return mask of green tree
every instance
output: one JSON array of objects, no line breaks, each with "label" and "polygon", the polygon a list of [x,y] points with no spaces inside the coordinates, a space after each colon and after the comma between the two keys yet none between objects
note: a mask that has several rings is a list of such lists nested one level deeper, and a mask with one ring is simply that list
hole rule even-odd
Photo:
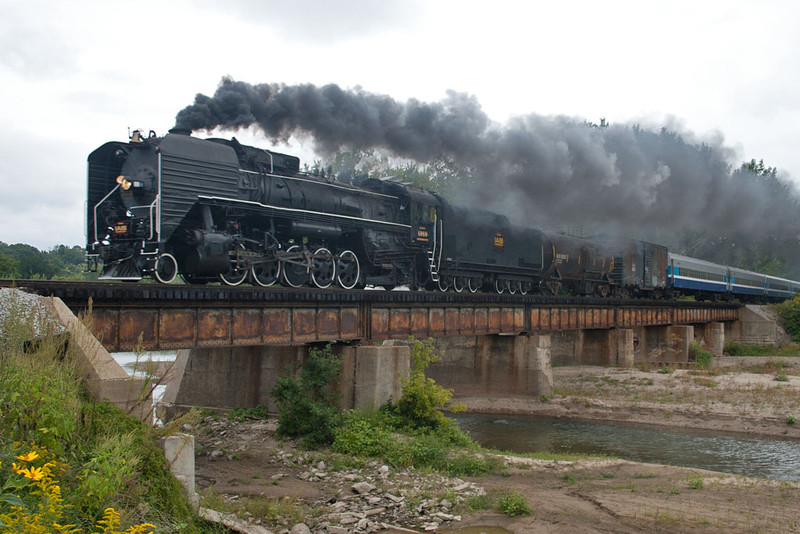
[{"label": "green tree", "polygon": [[0,252],[0,278],[19,278],[18,262],[12,258],[7,255]]}]

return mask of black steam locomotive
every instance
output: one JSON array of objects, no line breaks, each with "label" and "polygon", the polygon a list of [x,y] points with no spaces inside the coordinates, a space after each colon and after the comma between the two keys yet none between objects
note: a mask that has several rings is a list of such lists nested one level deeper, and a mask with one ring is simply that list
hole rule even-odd
[{"label": "black steam locomotive", "polygon": [[[354,185],[302,172],[297,157],[243,145],[233,139],[198,139],[178,130],[159,138],[152,132],[146,137],[135,131],[129,142],[108,142],[92,152],[88,159],[87,258],[93,271],[102,263],[101,279],[138,280],[150,275],[163,284],[172,282],[179,274],[189,284],[220,280],[227,285],[243,284],[331,287],[399,286],[525,294],[531,292],[607,295],[666,291],[666,248],[635,241],[588,241],[513,225],[502,215],[453,205],[437,194],[389,180],[365,179]],[[636,271],[626,257],[650,266]]]}]

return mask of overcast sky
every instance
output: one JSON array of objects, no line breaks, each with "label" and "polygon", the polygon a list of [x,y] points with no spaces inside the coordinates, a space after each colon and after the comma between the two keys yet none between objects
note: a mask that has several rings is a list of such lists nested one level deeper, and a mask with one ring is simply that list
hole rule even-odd
[{"label": "overcast sky", "polygon": [[[87,155],[107,140],[126,140],[129,127],[165,133],[174,123],[176,113],[191,103],[196,93],[213,94],[224,75],[249,83],[328,84],[388,95],[397,100],[441,101],[450,89],[474,96],[493,122],[529,114],[670,127],[730,147],[734,166],[753,157],[778,168],[783,179],[800,181],[800,151],[796,148],[800,121],[800,3],[784,1],[538,1],[283,0],[178,0],[150,2],[0,0],[0,242],[26,242],[44,250],[58,244],[86,244],[83,230]],[[237,137],[268,149],[268,141],[236,132]],[[306,145],[296,148],[308,158]]]}]

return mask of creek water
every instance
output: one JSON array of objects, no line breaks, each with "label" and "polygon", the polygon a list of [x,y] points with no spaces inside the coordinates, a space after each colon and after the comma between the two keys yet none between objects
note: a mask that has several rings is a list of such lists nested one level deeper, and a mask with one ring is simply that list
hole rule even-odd
[{"label": "creek water", "polygon": [[788,438],[760,437],[700,430],[602,422],[584,422],[561,418],[482,414],[447,414],[458,421],[459,427],[466,431],[484,447],[521,453],[530,452],[574,453],[605,455],[639,462],[698,468],[768,479],[800,481],[800,440]]}]

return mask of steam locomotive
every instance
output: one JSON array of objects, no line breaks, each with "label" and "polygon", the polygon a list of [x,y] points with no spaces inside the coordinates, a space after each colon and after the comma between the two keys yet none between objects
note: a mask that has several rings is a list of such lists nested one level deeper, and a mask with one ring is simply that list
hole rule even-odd
[{"label": "steam locomotive", "polygon": [[247,282],[266,287],[278,283],[296,288],[305,285],[351,289],[368,285],[478,292],[537,293],[609,296],[672,296],[680,270],[670,271],[670,255],[665,247],[640,241],[610,238],[588,240],[552,234],[511,224],[505,216],[452,204],[437,194],[390,180],[366,179],[354,184],[301,172],[299,158],[241,144],[235,139],[197,139],[187,132],[173,130],[164,137],[135,131],[128,142],[108,142],[89,154],[86,225],[88,269],[101,269],[100,279],[136,281],[151,276],[161,283],[172,283],[178,275],[191,284],[218,281],[233,286]]}]

